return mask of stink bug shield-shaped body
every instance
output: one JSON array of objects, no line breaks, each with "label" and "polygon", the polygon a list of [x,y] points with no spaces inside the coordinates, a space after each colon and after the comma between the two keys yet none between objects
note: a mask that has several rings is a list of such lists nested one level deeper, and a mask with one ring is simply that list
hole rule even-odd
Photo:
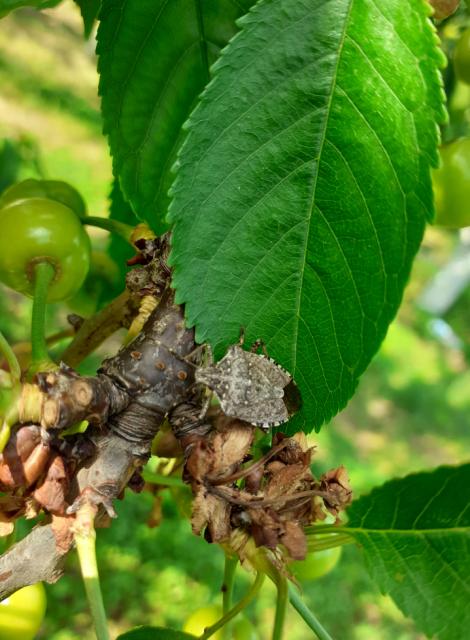
[{"label": "stink bug shield-shaped body", "polygon": [[287,421],[290,417],[284,401],[284,388],[291,382],[292,376],[269,357],[244,350],[238,345],[232,345],[228,350],[225,356],[219,362],[205,366],[197,368],[195,375],[196,382],[202,383],[214,392],[220,403],[222,410],[227,416],[237,418],[263,428],[277,426]]}]

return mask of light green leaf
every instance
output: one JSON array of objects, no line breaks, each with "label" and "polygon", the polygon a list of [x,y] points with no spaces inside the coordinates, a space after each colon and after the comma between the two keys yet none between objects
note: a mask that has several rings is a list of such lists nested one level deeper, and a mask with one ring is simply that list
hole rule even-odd
[{"label": "light green leaf", "polygon": [[117,640],[194,640],[194,636],[180,631],[159,627],[142,626],[118,636]]},{"label": "light green leaf", "polygon": [[235,19],[247,11],[253,0],[219,0],[215,3],[198,0],[141,0],[133,2],[122,0],[104,0],[100,18],[101,22],[98,34],[100,85],[105,131],[108,135],[114,162],[114,174],[120,178],[122,190],[139,217],[158,230],[163,226],[169,200],[167,193],[172,179],[170,168],[174,162],[181,137],[181,127],[209,78],[209,66],[217,57],[221,48],[235,32]]},{"label": "light green leaf", "polygon": [[358,378],[379,346],[398,307],[426,221],[433,213],[430,167],[437,162],[438,121],[444,118],[438,65],[441,61],[426,2],[403,0],[265,0],[240,21],[242,27],[213,68],[214,77],[188,121],[188,137],[181,152],[169,218],[174,225],[172,261],[177,300],[185,304],[189,325],[196,325],[198,342],[211,342],[220,356],[228,344],[235,342],[243,325],[248,340],[264,339],[271,355],[292,373],[303,395],[303,410],[289,426],[290,431],[316,429],[343,407],[354,391]]},{"label": "light green leaf", "polygon": [[32,7],[39,9],[43,9],[53,7],[60,3],[62,0],[0,0],[0,18],[5,16],[15,9],[27,6]]},{"label": "light green leaf", "polygon": [[354,503],[348,511],[349,521],[346,530],[361,544],[371,575],[383,593],[389,593],[405,615],[412,617],[420,629],[430,636],[434,634],[441,640],[454,640],[467,638],[470,627],[470,463],[459,467],[443,467],[429,473],[414,474],[403,479],[391,481]]}]

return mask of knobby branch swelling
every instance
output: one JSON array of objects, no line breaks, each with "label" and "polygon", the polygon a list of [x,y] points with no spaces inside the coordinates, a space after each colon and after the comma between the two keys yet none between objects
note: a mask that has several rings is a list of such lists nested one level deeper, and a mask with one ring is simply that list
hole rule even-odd
[{"label": "knobby branch swelling", "polygon": [[[22,587],[40,581],[54,582],[61,576],[64,558],[74,545],[74,524],[78,510],[87,504],[95,509],[97,526],[106,526],[115,515],[113,504],[127,486],[138,490],[142,485],[141,469],[150,457],[152,442],[165,420],[169,421],[177,455],[184,460],[183,479],[190,485],[194,495],[192,523],[194,533],[204,533],[207,540],[227,545],[252,566],[261,563],[266,572],[286,572],[286,560],[305,558],[307,547],[304,527],[324,517],[324,508],[336,516],[351,501],[351,492],[343,467],[315,479],[310,468],[312,451],[301,437],[287,438],[280,434],[274,437],[270,450],[249,464],[256,427],[239,419],[225,416],[219,407],[205,411],[206,397],[203,386],[195,383],[195,372],[200,363],[193,330],[185,327],[183,308],[175,303],[167,264],[168,240],[165,236],[152,240],[141,240],[137,245],[139,253],[135,262],[140,265],[127,277],[127,292],[92,320],[84,322],[64,355],[65,362],[58,369],[38,373],[32,383],[24,384],[17,404],[18,420],[0,461],[0,525],[7,534],[18,517],[45,514],[45,519],[0,558],[0,599]],[[76,364],[118,325],[128,325],[136,337],[112,358],[104,360],[95,377],[79,376],[68,364]],[[67,430],[84,420],[90,424],[84,433],[66,434]],[[147,318],[139,333],[141,321],[139,307]],[[263,548],[266,553],[260,560],[257,548]]]}]

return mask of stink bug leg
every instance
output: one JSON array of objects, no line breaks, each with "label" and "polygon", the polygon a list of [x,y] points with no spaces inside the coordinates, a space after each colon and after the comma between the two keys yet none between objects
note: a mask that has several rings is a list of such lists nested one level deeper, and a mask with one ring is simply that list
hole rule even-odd
[{"label": "stink bug leg", "polygon": [[262,350],[264,356],[269,357],[266,346],[265,342],[261,339],[257,339],[251,346],[250,352],[255,353],[260,349]]}]

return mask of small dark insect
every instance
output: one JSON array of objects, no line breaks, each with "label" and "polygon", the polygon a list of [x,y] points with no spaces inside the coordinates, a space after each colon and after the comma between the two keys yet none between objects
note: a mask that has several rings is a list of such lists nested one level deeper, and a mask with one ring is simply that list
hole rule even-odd
[{"label": "small dark insect", "polygon": [[210,347],[206,346],[210,363],[206,366],[197,367],[195,374],[195,381],[205,385],[214,392],[220,403],[222,411],[228,416],[242,420],[265,429],[282,424],[288,420],[290,416],[284,400],[284,388],[292,382],[292,376],[273,360],[267,356],[253,353],[260,346],[258,342],[253,345],[252,351],[246,351],[239,345],[234,345],[229,348],[225,356],[217,363],[213,363]]}]

